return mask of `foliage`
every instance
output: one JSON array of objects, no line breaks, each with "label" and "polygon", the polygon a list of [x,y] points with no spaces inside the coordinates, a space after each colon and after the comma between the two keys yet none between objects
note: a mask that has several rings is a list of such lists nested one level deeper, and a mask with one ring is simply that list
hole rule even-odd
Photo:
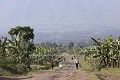
[{"label": "foliage", "polygon": [[94,41],[95,44],[91,46],[87,47],[81,48],[78,50],[76,51],[80,52],[78,53],[84,56],[84,59],[94,60],[94,62],[92,64],[90,63],[93,67],[94,65],[99,71],[101,68],[110,67],[118,67],[119,69],[120,63],[120,53],[119,55],[120,49],[120,38],[113,40],[112,36],[109,37],[102,42],[99,37],[99,39],[90,38]]},{"label": "foliage", "polygon": [[21,74],[27,72],[30,68],[31,70],[30,65],[35,64],[40,64],[48,66],[45,68],[48,68],[50,64],[50,61],[53,59],[55,61],[55,65],[57,65],[57,62],[62,58],[61,51],[61,47],[55,43],[48,43],[50,42],[44,43],[39,44],[41,45],[35,46],[33,41],[34,39],[34,32],[33,34],[34,29],[32,29],[28,26],[20,27],[22,26],[18,26],[14,28],[11,28],[8,32],[9,36],[10,34],[11,39],[9,39],[6,37],[2,37],[0,40],[0,69],[6,71],[10,72],[14,74]]},{"label": "foliage", "polygon": [[37,45],[35,52],[31,55],[32,59],[32,63],[35,64],[47,65],[50,64],[50,61],[53,60],[57,63],[60,58],[61,58],[61,54],[60,50],[59,50],[56,48],[52,48],[52,47],[41,44],[38,46]]},{"label": "foliage", "polygon": [[67,51],[71,54],[73,53],[72,49],[74,48],[74,43],[72,42],[71,41],[68,45]]},{"label": "foliage", "polygon": [[[23,68],[24,70],[24,71],[28,69],[26,68],[30,68],[30,64],[31,60],[30,56],[33,52],[35,48],[34,45],[33,38],[34,40],[34,35],[33,31],[35,31],[28,26],[20,27],[22,26],[18,26],[14,28],[10,28],[12,29],[8,32],[10,34],[11,38],[11,39],[6,38],[8,37],[2,37],[0,40],[0,63],[1,61],[0,66],[1,68],[6,69],[10,71],[11,71],[13,65],[14,70],[18,71],[18,72],[22,71]],[[20,65],[18,64],[23,64],[21,65]],[[25,66],[21,66],[23,65],[24,65]]]}]

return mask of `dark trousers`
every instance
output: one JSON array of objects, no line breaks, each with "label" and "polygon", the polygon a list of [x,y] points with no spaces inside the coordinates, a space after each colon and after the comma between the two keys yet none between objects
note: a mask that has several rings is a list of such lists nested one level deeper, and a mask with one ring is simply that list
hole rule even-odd
[{"label": "dark trousers", "polygon": [[54,65],[52,64],[51,66],[53,71]]},{"label": "dark trousers", "polygon": [[76,69],[78,69],[78,63],[76,63]]}]

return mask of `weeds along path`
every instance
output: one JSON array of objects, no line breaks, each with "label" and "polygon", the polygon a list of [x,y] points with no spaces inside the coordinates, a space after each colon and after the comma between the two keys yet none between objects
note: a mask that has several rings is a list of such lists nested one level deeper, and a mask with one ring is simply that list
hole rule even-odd
[{"label": "weeds along path", "polygon": [[77,70],[75,67],[74,60],[71,60],[71,56],[69,55],[66,56],[66,60],[63,64],[65,65],[61,68],[63,69],[58,69],[52,72],[49,72],[37,74],[31,75],[31,77],[24,79],[26,78],[20,79],[23,80],[87,80],[87,73],[83,72],[85,71]]},{"label": "weeds along path", "polygon": [[66,60],[63,64],[64,66],[63,65],[62,69],[58,69],[50,72],[41,73],[29,75],[25,77],[15,79],[11,78],[11,79],[10,78],[6,79],[8,78],[0,79],[1,80],[83,80],[87,80],[87,73],[83,71],[79,70],[76,69],[75,66],[74,60],[71,59],[72,56],[67,54],[65,54]]}]

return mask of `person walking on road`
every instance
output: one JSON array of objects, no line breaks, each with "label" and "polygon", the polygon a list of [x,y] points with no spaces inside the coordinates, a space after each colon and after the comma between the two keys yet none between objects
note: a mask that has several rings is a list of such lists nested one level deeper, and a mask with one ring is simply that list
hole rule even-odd
[{"label": "person walking on road", "polygon": [[60,60],[59,65],[60,69],[62,69],[62,62]]},{"label": "person walking on road", "polygon": [[78,69],[79,61],[77,57],[75,60],[76,65],[76,69]]},{"label": "person walking on road", "polygon": [[54,66],[54,62],[55,61],[51,60],[51,67],[53,71]]}]

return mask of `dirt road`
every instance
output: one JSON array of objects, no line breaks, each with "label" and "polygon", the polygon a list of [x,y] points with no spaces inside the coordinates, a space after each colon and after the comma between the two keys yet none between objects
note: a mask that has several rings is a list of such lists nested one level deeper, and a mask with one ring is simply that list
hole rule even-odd
[{"label": "dirt road", "polygon": [[[45,73],[33,74],[22,78],[19,78],[19,79],[13,79],[13,80],[87,80],[87,73],[79,69],[78,71],[75,67],[75,65],[73,60],[71,60],[71,56],[68,56],[66,57],[66,61],[63,64],[65,65],[62,67],[62,69],[57,69],[57,70],[51,72],[45,72]],[[0,80],[4,80],[4,79],[0,79]],[[5,79],[5,80],[8,80],[8,79]],[[9,79],[9,80],[12,80],[12,79]]]},{"label": "dirt road", "polygon": [[52,72],[42,73],[43,74],[39,73],[41,74],[35,74],[31,76],[32,77],[25,79],[21,79],[24,80],[87,80],[87,73],[83,72],[85,71],[77,70],[75,67],[75,65],[74,60],[71,60],[71,56],[67,56],[66,59],[66,60],[63,64],[65,65],[61,68],[63,69],[58,69]]}]

